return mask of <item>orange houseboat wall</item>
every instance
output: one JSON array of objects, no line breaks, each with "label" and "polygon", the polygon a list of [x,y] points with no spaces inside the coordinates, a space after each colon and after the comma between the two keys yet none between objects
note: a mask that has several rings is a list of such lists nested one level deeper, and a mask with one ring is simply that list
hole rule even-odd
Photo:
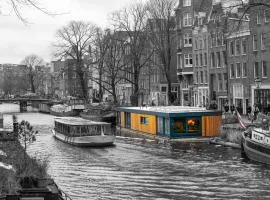
[{"label": "orange houseboat wall", "polygon": [[156,135],[157,131],[156,118],[156,116],[152,115],[141,114],[137,113],[131,113],[131,129],[154,135]]},{"label": "orange houseboat wall", "polygon": [[202,116],[202,136],[207,137],[219,136],[220,134],[220,129],[222,118],[222,116]]},{"label": "orange houseboat wall", "polygon": [[121,122],[121,127],[124,128],[125,128],[125,112],[121,112],[121,120],[120,118]]}]

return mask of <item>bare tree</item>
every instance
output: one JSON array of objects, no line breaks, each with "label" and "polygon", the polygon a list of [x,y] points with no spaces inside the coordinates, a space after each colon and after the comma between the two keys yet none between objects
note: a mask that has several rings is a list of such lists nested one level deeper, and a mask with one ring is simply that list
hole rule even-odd
[{"label": "bare tree", "polygon": [[126,66],[129,61],[124,58],[126,58],[125,49],[126,47],[124,37],[125,33],[120,31],[112,32],[107,30],[103,38],[102,46],[99,47],[102,51],[100,55],[99,62],[97,62],[94,68],[98,72],[98,76],[91,76],[91,80],[98,84],[101,88],[101,89],[106,91],[113,96],[114,105],[118,103],[118,100],[116,92],[117,85],[123,80],[124,74],[123,70]]},{"label": "bare tree", "polygon": [[40,57],[34,54],[33,54],[25,57],[25,58],[21,63],[27,66],[28,68],[28,75],[29,81],[31,88],[31,92],[34,93],[36,92],[36,84],[38,84],[40,80],[36,80],[38,79],[36,76],[36,70],[35,68],[44,64],[44,60]]},{"label": "bare tree", "polygon": [[61,59],[64,58],[71,58],[75,61],[76,65],[76,71],[78,76],[79,76],[82,93],[83,98],[87,98],[87,91],[86,78],[85,74],[87,73],[87,69],[84,64],[84,56],[89,55],[89,48],[92,45],[95,34],[96,26],[91,23],[79,21],[71,21],[68,25],[58,30],[56,34],[56,41],[54,44],[55,49],[56,47],[55,56]]},{"label": "bare tree", "polygon": [[27,7],[36,9],[47,15],[57,15],[54,13],[49,12],[46,8],[42,7],[39,0],[8,0],[4,2],[8,3],[11,7],[15,14],[18,18],[20,20],[27,25],[28,21],[23,15],[22,12],[22,8],[23,8]]},{"label": "bare tree", "polygon": [[125,72],[132,75],[132,79],[125,77],[126,81],[130,82],[133,86],[132,105],[137,106],[138,104],[138,99],[140,91],[139,90],[139,78],[141,69],[146,65],[150,57],[151,56],[146,54],[147,44],[145,30],[146,32],[147,12],[145,4],[141,3],[134,3],[128,7],[121,10],[113,13],[112,18],[113,25],[117,30],[121,31],[125,31],[127,35],[127,40],[129,44],[130,50],[130,67],[126,67]]},{"label": "bare tree", "polygon": [[94,69],[97,73],[98,77],[93,76],[90,78],[95,79],[95,81],[99,87],[98,95],[99,99],[99,102],[101,102],[103,98],[103,90],[104,90],[102,81],[104,76],[104,69],[105,55],[107,52],[107,51],[109,44],[109,38],[108,36],[109,30],[104,31],[100,28],[97,28],[96,31],[95,43],[94,44],[95,48],[91,53],[93,54],[95,65]]},{"label": "bare tree", "polygon": [[174,9],[176,5],[176,0],[150,0],[147,6],[149,15],[148,26],[148,37],[151,43],[151,47],[156,51],[154,53],[158,56],[161,66],[162,70],[165,75],[167,81],[168,87],[168,95],[169,103],[173,103],[174,99],[171,91],[172,81],[172,60],[175,55],[174,49],[176,40],[176,37],[174,29],[175,24],[173,16],[174,14]]}]

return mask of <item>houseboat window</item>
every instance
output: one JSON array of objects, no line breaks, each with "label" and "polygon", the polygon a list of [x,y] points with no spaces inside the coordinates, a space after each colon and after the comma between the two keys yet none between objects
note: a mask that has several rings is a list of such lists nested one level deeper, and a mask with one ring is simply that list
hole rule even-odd
[{"label": "houseboat window", "polygon": [[200,120],[197,118],[188,118],[187,121],[187,132],[191,133],[196,132],[200,132]]},{"label": "houseboat window", "polygon": [[163,135],[164,131],[163,122],[163,117],[159,117],[157,118],[157,122],[158,128],[157,126],[158,132],[158,133],[162,133]]},{"label": "houseboat window", "polygon": [[174,128],[173,132],[176,133],[184,133],[185,131],[185,119],[174,119],[174,124],[173,128]]},{"label": "houseboat window", "polygon": [[165,121],[165,133],[166,135],[170,135],[170,122],[169,118],[166,118]]},{"label": "houseboat window", "polygon": [[82,126],[81,129],[81,133],[82,135],[86,135],[88,133],[87,126]]},{"label": "houseboat window", "polygon": [[148,117],[141,117],[140,120],[141,124],[149,125],[148,124]]}]

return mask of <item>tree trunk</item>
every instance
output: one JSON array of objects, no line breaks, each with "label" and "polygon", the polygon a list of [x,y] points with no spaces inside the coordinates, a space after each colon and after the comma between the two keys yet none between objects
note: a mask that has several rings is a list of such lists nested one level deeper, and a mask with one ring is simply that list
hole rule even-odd
[{"label": "tree trunk", "polygon": [[35,93],[34,79],[34,75],[32,70],[31,70],[29,75],[30,77],[30,78],[31,92],[34,93]]},{"label": "tree trunk", "polygon": [[138,67],[139,69],[139,65],[136,64],[136,61],[134,64],[134,90],[132,100],[132,106],[138,106],[139,89],[139,74],[138,74],[139,72]]},{"label": "tree trunk", "polygon": [[99,88],[99,102],[102,102],[103,98],[103,94],[102,81],[102,76],[103,72],[102,69],[103,63],[102,61],[99,65],[99,84],[98,82]]}]

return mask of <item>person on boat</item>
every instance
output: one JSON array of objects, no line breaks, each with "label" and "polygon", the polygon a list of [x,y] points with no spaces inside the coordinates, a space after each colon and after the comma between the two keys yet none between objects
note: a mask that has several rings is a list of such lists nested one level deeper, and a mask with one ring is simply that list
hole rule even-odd
[{"label": "person on boat", "polygon": [[224,106],[224,110],[226,114],[229,110],[229,106],[227,101]]},{"label": "person on boat", "polygon": [[233,104],[230,109],[232,114],[234,114],[235,108],[234,104]]},{"label": "person on boat", "polygon": [[257,116],[259,112],[259,107],[256,105],[254,105],[254,120],[258,119],[257,118]]},{"label": "person on boat", "polygon": [[250,104],[249,103],[247,109],[248,119],[251,120],[251,118],[252,108]]}]

